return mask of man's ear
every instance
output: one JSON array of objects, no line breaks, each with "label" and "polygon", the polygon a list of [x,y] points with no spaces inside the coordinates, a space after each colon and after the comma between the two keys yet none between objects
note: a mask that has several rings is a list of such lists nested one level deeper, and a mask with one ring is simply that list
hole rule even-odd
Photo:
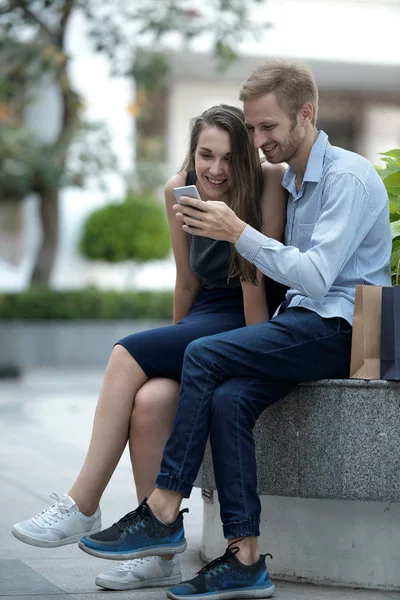
[{"label": "man's ear", "polygon": [[301,107],[300,112],[301,121],[304,123],[306,121],[310,121],[311,123],[313,116],[313,107],[311,103],[306,103]]}]

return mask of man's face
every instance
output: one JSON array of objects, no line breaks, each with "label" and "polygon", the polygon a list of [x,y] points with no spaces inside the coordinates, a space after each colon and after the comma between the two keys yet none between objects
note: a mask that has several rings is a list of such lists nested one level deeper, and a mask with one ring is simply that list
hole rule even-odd
[{"label": "man's face", "polygon": [[253,99],[244,101],[243,105],[245,116],[246,125],[249,131],[252,136],[255,147],[261,149],[268,162],[275,164],[283,162],[290,163],[297,155],[305,135],[304,128],[301,127],[298,115],[296,123],[293,123],[289,116],[278,104],[276,97],[274,93],[269,94]]}]

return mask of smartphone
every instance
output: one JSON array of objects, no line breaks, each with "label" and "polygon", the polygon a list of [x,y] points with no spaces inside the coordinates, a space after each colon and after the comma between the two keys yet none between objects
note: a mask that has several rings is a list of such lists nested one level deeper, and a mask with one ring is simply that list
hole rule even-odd
[{"label": "smartphone", "polygon": [[185,186],[174,188],[173,187],[173,192],[177,203],[182,204],[181,197],[183,196],[187,196],[193,198],[195,198],[201,200],[200,195],[197,189],[196,185],[187,185],[189,186]]}]

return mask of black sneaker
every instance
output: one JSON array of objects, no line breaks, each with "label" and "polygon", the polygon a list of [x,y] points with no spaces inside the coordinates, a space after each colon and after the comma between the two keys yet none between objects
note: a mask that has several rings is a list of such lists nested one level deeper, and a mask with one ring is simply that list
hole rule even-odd
[{"label": "black sneaker", "polygon": [[181,510],[176,520],[170,524],[166,524],[157,519],[152,512],[145,499],[135,511],[129,513],[111,527],[91,536],[86,536],[81,538],[78,545],[85,552],[97,557],[114,560],[123,560],[134,559],[147,556],[175,554],[183,552],[187,546],[184,534],[183,523],[183,513],[188,512],[188,508]]},{"label": "black sneaker", "polygon": [[179,600],[187,598],[193,598],[205,600],[230,600],[238,598],[269,598],[274,594],[275,588],[269,576],[265,562],[266,555],[272,558],[271,554],[261,555],[257,562],[249,566],[240,562],[235,555],[240,549],[232,543],[228,547],[224,555],[211,562],[201,569],[195,578],[181,583],[168,589],[167,596],[174,600]]}]

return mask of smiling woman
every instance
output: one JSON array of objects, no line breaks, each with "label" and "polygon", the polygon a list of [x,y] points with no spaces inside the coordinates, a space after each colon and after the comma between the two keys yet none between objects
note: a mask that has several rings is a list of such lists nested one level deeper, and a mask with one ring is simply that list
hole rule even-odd
[{"label": "smiling woman", "polygon": [[[196,183],[202,199],[197,201],[204,207],[217,204],[222,211],[231,213],[276,239],[282,239],[286,212],[286,197],[280,185],[283,167],[262,166],[245,127],[243,111],[235,107],[220,105],[206,111],[192,123],[189,151],[182,171],[172,177],[165,186],[165,199],[172,244],[176,265],[176,281],[174,295],[174,325],[128,335],[117,342],[111,354],[97,408],[89,450],[80,473],[68,493],[39,515],[15,525],[12,532],[18,539],[33,546],[54,547],[76,542],[81,536],[94,534],[101,527],[99,501],[128,441],[139,502],[152,492],[166,442],[172,429],[179,393],[184,354],[189,343],[202,337],[240,328],[268,318],[268,308],[274,311],[274,305],[267,303],[263,279],[253,266],[234,252],[231,243],[192,235],[184,231],[174,212],[174,188]],[[95,580],[98,585],[112,589],[133,589],[139,587],[167,585],[181,580],[178,558],[167,561],[159,557],[154,557],[144,565],[139,561],[131,561],[125,569],[113,569],[104,573]],[[86,547],[81,539],[81,546],[87,552],[96,555],[97,549]],[[282,289],[274,304],[283,298]],[[271,215],[262,224],[262,216]]]},{"label": "smiling woman", "polygon": [[[196,183],[203,200],[223,202],[232,209],[238,218],[260,230],[263,210],[268,206],[268,218],[264,225],[269,230],[264,232],[273,237],[282,238],[285,223],[286,203],[286,196],[279,183],[285,170],[283,166],[272,167],[267,165],[262,170],[258,156],[244,123],[244,113],[240,108],[224,105],[220,105],[207,110],[200,116],[193,120],[189,150],[183,165],[181,173],[175,176],[176,186],[183,185],[189,176],[191,183]],[[257,280],[256,269],[244,259],[227,242],[219,241],[217,248],[221,259],[221,248],[225,248],[225,258],[228,253],[231,258],[228,262],[230,266],[227,272],[220,271],[219,280],[229,280],[228,284],[238,286],[237,276],[255,284]],[[189,234],[190,249],[200,243],[204,251],[204,242],[195,241]],[[209,239],[208,257],[214,244]],[[273,188],[267,191],[268,185]],[[264,185],[262,198],[261,191]]]},{"label": "smiling woman", "polygon": [[204,200],[209,200],[216,199],[224,201],[228,200],[227,194],[230,183],[230,140],[228,132],[220,129],[214,126],[205,126],[199,136],[198,145],[195,155],[195,169],[197,177],[197,185]]}]

